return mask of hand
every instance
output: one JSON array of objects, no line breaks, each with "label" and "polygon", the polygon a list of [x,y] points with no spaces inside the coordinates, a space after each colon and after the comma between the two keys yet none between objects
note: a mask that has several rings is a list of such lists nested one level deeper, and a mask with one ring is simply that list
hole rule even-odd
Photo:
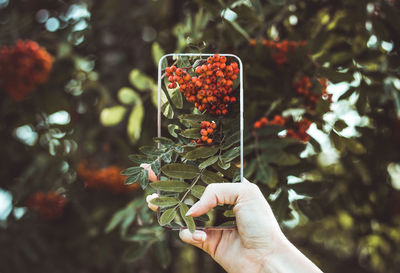
[{"label": "hand", "polygon": [[[191,207],[188,214],[194,217],[202,215],[219,204],[228,204],[235,205],[233,210],[236,216],[237,230],[208,230],[204,231],[196,230],[193,234],[187,229],[182,230],[179,235],[183,241],[200,248],[209,254],[228,272],[322,272],[304,256],[286,239],[279,226],[268,203],[257,186],[246,180],[242,183],[218,183],[208,185],[200,200]],[[150,209],[155,211],[159,208],[151,204],[150,200],[158,196],[154,194],[146,197]]]}]

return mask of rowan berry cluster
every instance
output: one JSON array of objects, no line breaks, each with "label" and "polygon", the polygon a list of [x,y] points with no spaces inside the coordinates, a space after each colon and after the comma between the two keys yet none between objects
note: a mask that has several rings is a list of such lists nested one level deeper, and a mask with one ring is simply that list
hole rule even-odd
[{"label": "rowan berry cluster", "polygon": [[196,76],[192,76],[182,68],[178,68],[175,66],[166,67],[166,74],[165,74],[169,81],[168,88],[175,88],[179,85],[180,92],[183,93],[187,101],[194,103],[195,107],[202,112],[206,110],[212,115],[227,115],[229,105],[236,102],[236,98],[231,94],[233,90],[233,81],[235,81],[239,72],[238,64],[235,62],[228,64],[226,56],[219,56],[217,53],[212,56],[208,57],[206,61],[196,67],[195,72]]},{"label": "rowan berry cluster", "polygon": [[309,77],[305,76],[293,85],[296,92],[300,95],[305,98],[308,107],[309,107],[314,110],[318,101],[321,97],[325,100],[329,100],[329,102],[332,102],[332,94],[327,93],[327,86],[328,82],[326,78],[322,78],[318,79],[319,82],[322,88],[322,90],[319,94],[311,92],[312,85]]},{"label": "rowan berry cluster", "polygon": [[264,126],[272,125],[281,126],[285,125],[286,121],[283,117],[279,115],[275,115],[275,117],[271,120],[269,120],[265,117],[263,117],[259,120],[254,123],[254,128],[257,129],[258,129]]},{"label": "rowan berry cluster", "polygon": [[38,213],[39,216],[44,219],[55,219],[61,217],[65,206],[67,202],[67,198],[55,192],[51,191],[46,193],[44,192],[37,192],[27,199],[26,206],[30,209]]},{"label": "rowan berry cluster", "polygon": [[307,131],[309,128],[311,124],[311,122],[305,118],[304,117],[301,121],[297,122],[294,123],[294,129],[287,129],[286,136],[298,139],[304,142],[308,142],[310,138],[310,137],[307,133]]},{"label": "rowan berry cluster", "polygon": [[[311,124],[311,122],[305,118],[304,117],[301,121],[293,123],[293,127],[289,125],[291,128],[286,130],[286,137],[290,137],[298,139],[304,142],[308,142],[310,138],[306,131],[308,130]],[[275,115],[273,119],[269,120],[265,117],[263,117],[257,121],[253,124],[254,129],[260,129],[261,127],[265,127],[270,125],[281,126],[287,125],[288,121],[288,120],[284,118],[280,115]]]},{"label": "rowan berry cluster", "polygon": [[212,144],[213,142],[213,134],[216,128],[216,123],[214,122],[202,121],[200,125],[200,133],[201,137],[200,138],[196,140],[192,140],[193,143],[202,144]]},{"label": "rowan berry cluster", "polygon": [[[286,63],[287,63],[287,53],[290,52],[294,52],[298,47],[302,47],[307,45],[307,42],[303,40],[298,42],[294,41],[283,40],[281,42],[264,39],[263,38],[262,43],[262,44],[267,47],[272,49],[273,51],[272,57],[277,65],[282,65]],[[255,39],[251,39],[249,43],[251,46],[255,46],[257,44],[257,40]]]},{"label": "rowan berry cluster", "polygon": [[124,184],[126,177],[120,174],[122,169],[116,166],[112,165],[104,168],[98,169],[93,167],[89,167],[87,162],[83,161],[78,165],[77,170],[79,176],[84,180],[84,184],[85,188],[92,189],[101,189],[109,191],[116,194],[131,191],[137,189],[140,185],[136,183],[129,185]]},{"label": "rowan berry cluster", "polygon": [[40,84],[44,83],[47,79],[52,67],[53,58],[46,50],[33,41],[28,40],[26,41],[18,41],[15,45],[10,47],[4,46],[0,48],[0,85],[11,97],[20,102],[27,94],[31,92]]}]

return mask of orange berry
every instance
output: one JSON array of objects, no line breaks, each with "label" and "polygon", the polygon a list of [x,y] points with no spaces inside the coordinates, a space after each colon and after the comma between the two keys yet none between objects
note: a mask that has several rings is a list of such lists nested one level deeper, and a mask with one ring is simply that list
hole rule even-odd
[{"label": "orange berry", "polygon": [[230,99],[230,103],[235,103],[236,102],[236,98],[235,97],[231,97]]},{"label": "orange berry", "polygon": [[255,40],[257,39],[251,39],[249,42],[250,46],[255,46],[257,41]]},{"label": "orange berry", "polygon": [[217,123],[213,122],[210,124],[211,128],[215,129],[216,128],[216,124]]},{"label": "orange berry", "polygon": [[213,129],[212,128],[208,128],[207,131],[208,134],[212,134],[213,133]]},{"label": "orange berry", "polygon": [[202,136],[201,139],[203,142],[207,141],[208,139],[208,137],[206,136]]},{"label": "orange berry", "polygon": [[208,138],[207,141],[208,144],[212,144],[212,141],[214,141],[210,138]]},{"label": "orange berry", "polygon": [[200,134],[203,136],[207,136],[208,134],[207,130],[205,129],[201,129]]}]

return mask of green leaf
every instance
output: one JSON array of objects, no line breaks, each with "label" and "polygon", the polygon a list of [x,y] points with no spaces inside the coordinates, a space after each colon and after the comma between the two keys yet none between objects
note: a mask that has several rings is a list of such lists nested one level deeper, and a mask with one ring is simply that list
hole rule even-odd
[{"label": "green leaf", "polygon": [[240,147],[235,147],[226,152],[221,156],[221,160],[225,163],[229,162],[236,158],[240,155]]},{"label": "green leaf", "polygon": [[168,147],[170,147],[174,145],[175,143],[171,139],[164,137],[157,137],[153,138],[154,142],[159,143]]},{"label": "green leaf", "polygon": [[210,171],[204,170],[202,174],[201,173],[201,178],[204,183],[208,184],[212,183],[216,183],[227,182],[226,179],[225,179],[216,173]]},{"label": "green leaf", "polygon": [[131,167],[126,169],[121,172],[121,175],[129,176],[135,174],[136,174],[143,170],[143,168],[141,167]]},{"label": "green leaf", "polygon": [[173,153],[172,151],[168,151],[160,155],[161,160],[167,163],[170,163],[172,161],[172,157]]},{"label": "green leaf", "polygon": [[178,116],[178,118],[181,120],[190,120],[195,121],[200,123],[200,122],[205,120],[205,119],[204,115],[192,114],[183,114]]},{"label": "green leaf", "polygon": [[[109,233],[113,230],[123,221],[126,216],[126,214],[124,210],[121,210],[116,213],[115,213],[107,225],[105,229],[105,233]],[[132,214],[134,214],[134,211],[132,211]]]},{"label": "green leaf", "polygon": [[195,149],[187,153],[184,157],[189,160],[195,160],[201,158],[207,158],[214,155],[218,152],[219,148],[217,147],[211,147],[204,146],[196,148]]},{"label": "green leaf", "polygon": [[296,165],[300,162],[300,158],[297,156],[293,154],[283,153],[278,162],[277,163],[278,165],[283,166],[291,166]]},{"label": "green leaf", "polygon": [[161,107],[161,111],[166,118],[168,119],[172,119],[174,115],[174,112],[171,106],[168,102],[164,102],[166,103],[163,103]]},{"label": "green leaf", "polygon": [[134,155],[129,155],[128,158],[133,162],[138,164],[147,163],[151,163],[152,161],[152,160],[148,158],[149,157],[143,155],[133,154]]},{"label": "green leaf", "polygon": [[143,257],[144,255],[148,250],[152,244],[152,241],[149,241],[144,244],[140,244],[136,243],[133,245],[131,245],[126,249],[122,255],[122,259],[126,262],[133,262]]},{"label": "green leaf", "polygon": [[171,99],[173,104],[174,104],[176,108],[181,109],[183,108],[183,100],[181,92],[180,93],[179,88],[171,89],[169,89],[167,88]]},{"label": "green leaf", "polygon": [[183,181],[169,180],[165,181],[159,181],[151,183],[150,186],[155,189],[167,192],[184,192],[190,185],[187,183]]},{"label": "green leaf", "polygon": [[195,177],[199,171],[197,167],[191,165],[180,163],[170,163],[172,164],[164,165],[161,170],[164,174],[170,177],[177,178],[187,179],[191,179]]},{"label": "green leaf", "polygon": [[200,137],[200,132],[199,128],[189,128],[191,129],[187,129],[180,133],[180,135],[186,138],[196,139]]},{"label": "green leaf", "polygon": [[180,206],[180,212],[181,216],[186,224],[186,225],[191,233],[194,233],[196,227],[194,222],[193,217],[190,216],[186,216],[186,214],[189,209],[187,205],[183,203],[181,203]]},{"label": "green leaf", "polygon": [[199,163],[199,168],[202,169],[203,169],[213,164],[218,161],[219,156],[215,155],[217,156],[213,156],[204,161],[200,164]]},{"label": "green leaf", "polygon": [[347,123],[343,120],[337,120],[334,125],[335,130],[340,131],[341,131],[349,126],[347,126]]},{"label": "green leaf", "polygon": [[221,160],[221,157],[219,157],[220,160],[218,162],[218,166],[220,167],[224,170],[226,170],[230,168],[231,164],[230,162],[225,162]]},{"label": "green leaf", "polygon": [[179,200],[176,198],[175,197],[161,196],[162,197],[158,197],[151,200],[150,203],[156,206],[163,207],[168,207],[173,206],[179,203]]},{"label": "green leaf", "polygon": [[289,188],[294,190],[297,194],[304,195],[312,196],[321,193],[324,189],[324,184],[326,183],[309,181],[303,181],[305,182],[301,182],[293,184],[288,184],[288,186]]},{"label": "green leaf", "polygon": [[118,125],[123,119],[127,110],[124,106],[114,106],[112,107],[103,109],[100,114],[100,120],[103,125],[108,127]]},{"label": "green leaf", "polygon": [[222,147],[222,150],[225,150],[229,148],[233,145],[239,142],[240,142],[240,131],[236,131],[235,133],[227,137]]},{"label": "green leaf", "polygon": [[168,127],[168,131],[170,134],[172,136],[176,138],[178,137],[177,133],[174,131],[179,130],[180,130],[180,127],[178,125],[174,124],[169,124]]},{"label": "green leaf", "polygon": [[161,264],[161,265],[163,268],[165,270],[171,262],[171,252],[167,244],[164,240],[158,240],[155,244],[154,246],[155,254],[159,264]]},{"label": "green leaf", "polygon": [[235,212],[234,214],[233,210],[227,210],[222,214],[226,217],[235,217]]},{"label": "green leaf", "polygon": [[258,164],[259,170],[256,174],[256,178],[262,183],[267,185],[271,188],[275,188],[278,182],[276,173],[274,169],[269,165],[267,161],[265,161],[262,157],[258,157]]},{"label": "green leaf", "polygon": [[152,78],[144,74],[138,69],[134,69],[130,72],[129,79],[132,85],[140,91],[144,91],[148,90],[157,89],[157,85],[155,83]]},{"label": "green leaf", "polygon": [[159,160],[156,160],[151,163],[151,168],[152,170],[155,174],[156,175],[158,176],[160,173],[160,171],[161,165]]},{"label": "green leaf", "polygon": [[159,44],[160,43],[154,42],[152,45],[152,55],[154,62],[157,68],[159,63],[161,57],[165,55],[164,51]]},{"label": "green leaf", "polygon": [[170,208],[163,213],[160,218],[160,225],[163,226],[167,225],[168,224],[176,217],[176,213],[175,208]]},{"label": "green leaf", "polygon": [[135,143],[140,137],[142,127],[142,123],[144,115],[144,109],[142,103],[139,103],[134,106],[132,111],[129,117],[128,123],[127,130],[128,135],[132,143]]},{"label": "green leaf", "polygon": [[200,199],[205,190],[205,187],[200,185],[197,185],[193,186],[191,190],[191,194],[197,198],[199,198]]},{"label": "green leaf", "polygon": [[281,126],[271,125],[267,125],[269,126],[261,128],[257,130],[256,129],[256,134],[261,137],[266,136],[272,136],[276,135],[280,132],[284,130],[285,128]]},{"label": "green leaf", "polygon": [[120,102],[127,105],[131,105],[137,102],[141,101],[141,99],[139,95],[132,89],[128,87],[122,87],[118,92],[118,98]]}]

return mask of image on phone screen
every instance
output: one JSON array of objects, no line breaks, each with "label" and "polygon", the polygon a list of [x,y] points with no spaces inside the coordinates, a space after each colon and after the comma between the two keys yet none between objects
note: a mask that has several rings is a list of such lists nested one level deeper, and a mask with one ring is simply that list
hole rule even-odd
[{"label": "image on phone screen", "polygon": [[158,190],[159,198],[155,201],[159,205],[158,220],[162,226],[173,229],[179,229],[188,227],[192,231],[196,229],[227,229],[235,227],[235,216],[231,206],[219,205],[207,213],[199,217],[185,216],[189,208],[199,200],[207,185],[212,183],[237,182],[243,182],[243,106],[242,65],[241,61],[237,56],[229,54],[169,54],[162,57],[159,62],[158,78],[158,149],[165,151],[160,158],[161,172],[159,180],[151,185]]}]

